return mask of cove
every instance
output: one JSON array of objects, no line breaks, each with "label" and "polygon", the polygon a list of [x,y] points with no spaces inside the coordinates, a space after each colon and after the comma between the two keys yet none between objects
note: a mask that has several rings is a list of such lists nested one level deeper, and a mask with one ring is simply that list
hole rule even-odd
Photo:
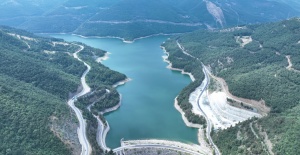
[{"label": "cove", "polygon": [[162,56],[165,55],[160,47],[161,43],[167,39],[167,36],[158,36],[137,40],[132,44],[125,43],[118,39],[108,38],[84,38],[68,34],[51,34],[50,36],[63,39],[67,41],[75,41],[82,42],[88,45],[105,50],[111,53],[108,60],[102,63],[112,69],[127,75],[132,80],[124,85],[118,87],[117,90],[122,96],[122,105],[118,110],[104,115],[110,126],[110,130],[106,138],[107,147],[114,148],[120,146],[120,139],[123,138],[126,140],[149,139],[160,139],[173,140],[188,143],[198,143],[197,138],[197,129],[190,128],[185,125],[180,114],[174,107],[174,99],[184,87],[188,85],[191,81],[187,75],[183,75],[178,72],[167,69],[167,63],[163,61]]}]

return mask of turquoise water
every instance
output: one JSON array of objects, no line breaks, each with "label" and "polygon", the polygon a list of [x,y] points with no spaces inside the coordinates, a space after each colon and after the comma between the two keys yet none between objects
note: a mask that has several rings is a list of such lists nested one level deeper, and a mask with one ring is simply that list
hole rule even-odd
[{"label": "turquoise water", "polygon": [[167,64],[162,58],[164,54],[159,45],[168,38],[165,36],[152,37],[139,40],[131,44],[123,43],[120,39],[97,38],[82,38],[70,35],[62,34],[50,36],[64,39],[68,41],[79,41],[91,46],[103,49],[111,53],[108,60],[104,61],[104,64],[112,69],[125,74],[132,80],[124,85],[118,87],[117,89],[122,95],[122,105],[118,110],[105,115],[106,118],[111,128],[106,138],[106,142],[109,147],[114,148],[120,146],[120,139],[123,138],[126,140],[145,139],[161,139],[174,140],[189,143],[197,143],[197,130],[192,128],[186,127],[179,112],[174,107],[174,99],[184,87],[188,85],[191,81],[189,77],[178,72],[172,71],[166,68]]}]

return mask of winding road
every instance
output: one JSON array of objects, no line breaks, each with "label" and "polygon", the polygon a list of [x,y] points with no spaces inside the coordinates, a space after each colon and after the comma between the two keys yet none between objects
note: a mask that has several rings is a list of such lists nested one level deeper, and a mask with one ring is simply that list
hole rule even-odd
[{"label": "winding road", "polygon": [[106,146],[106,141],[105,143],[106,136],[108,132],[110,129],[108,122],[106,121],[107,126],[104,125],[104,124],[97,116],[93,115],[97,120],[98,124],[97,135],[96,139],[99,146],[105,151],[109,151],[111,150],[110,148]]},{"label": "winding road", "polygon": [[[92,149],[86,135],[86,122],[82,115],[81,111],[74,105],[74,103],[77,99],[78,98],[90,92],[91,88],[87,85],[86,80],[86,76],[90,70],[91,68],[88,64],[80,59],[77,54],[84,49],[84,46],[76,44],[73,44],[80,47],[73,55],[74,58],[83,63],[87,68],[86,70],[81,77],[81,79],[82,91],[77,94],[71,99],[68,101],[68,105],[73,109],[76,115],[79,122],[79,126],[77,130],[79,141],[82,146],[82,150],[81,155],[90,155],[92,151]],[[113,150],[116,153],[122,152],[124,149],[145,148],[160,148],[176,150],[182,152],[189,153],[197,155],[198,154],[202,154],[202,153],[191,151],[191,150],[169,145],[155,144],[138,144],[134,145],[124,145],[120,147]],[[202,110],[199,102],[200,98],[203,94],[203,92],[207,90],[206,89],[209,83],[209,78],[207,74],[205,66],[202,63],[203,69],[203,73],[205,74],[205,78],[203,82],[206,82],[205,86],[201,93],[199,95],[197,99],[197,101],[199,108],[202,112],[207,122],[206,136],[209,141],[209,142],[213,147],[217,155],[220,155],[219,149],[217,147],[214,143],[210,135],[212,126],[210,121],[203,111]],[[97,118],[98,124],[98,130],[100,130],[100,132],[98,131],[97,141],[98,141],[104,150],[109,150],[109,149],[105,144],[104,139],[105,141],[105,137],[103,133],[107,131],[104,126],[104,125],[99,118]],[[98,134],[101,133],[103,134]]]},{"label": "winding road", "polygon": [[181,50],[184,54],[188,56],[198,60],[199,59],[195,57],[188,53],[184,48],[179,42],[180,41],[176,40],[177,45]]},{"label": "winding road", "polygon": [[79,126],[77,130],[77,132],[80,144],[82,145],[82,150],[81,155],[90,155],[92,151],[91,145],[89,143],[86,134],[86,122],[83,117],[81,112],[74,104],[74,103],[77,99],[78,98],[90,92],[91,90],[89,86],[87,84],[85,79],[87,75],[91,68],[90,66],[79,58],[77,54],[84,49],[84,46],[76,44],[73,44],[80,47],[80,49],[76,51],[73,55],[74,58],[83,63],[87,68],[86,70],[81,77],[81,79],[82,91],[77,94],[72,98],[68,101],[68,105],[72,108],[76,115],[79,122]]},{"label": "winding road", "polygon": [[206,136],[210,144],[214,148],[215,152],[216,155],[221,155],[221,154],[218,148],[214,143],[212,139],[210,134],[211,132],[212,124],[208,117],[201,108],[200,103],[200,99],[203,94],[206,90],[209,84],[210,80],[206,71],[207,71],[205,66],[202,64],[203,69],[202,70],[205,76],[205,80],[204,78],[203,82],[206,82],[204,89],[203,88],[197,99],[198,107],[201,111],[203,113],[203,117],[204,116],[207,123],[206,134]]},{"label": "winding road", "polygon": [[291,56],[289,55],[287,55],[286,58],[288,62],[289,65],[285,68],[290,71],[294,71],[298,73],[300,73],[300,71],[293,68],[292,59],[291,61]]},{"label": "winding road", "polygon": [[[218,148],[214,143],[212,139],[210,134],[211,132],[212,127],[212,123],[211,122],[207,116],[201,108],[200,103],[200,99],[204,92],[206,91],[210,81],[210,79],[207,72],[206,66],[201,62],[202,66],[202,70],[205,76],[205,80],[204,78],[203,82],[206,82],[205,85],[201,91],[201,92],[197,97],[197,103],[198,107],[202,113],[205,118],[206,122],[207,122],[206,135],[207,138],[211,146],[214,148],[215,152],[216,155],[221,155],[221,154]],[[189,56],[198,60],[199,59],[189,54],[179,42],[180,41],[176,40],[177,45],[185,55]]]}]

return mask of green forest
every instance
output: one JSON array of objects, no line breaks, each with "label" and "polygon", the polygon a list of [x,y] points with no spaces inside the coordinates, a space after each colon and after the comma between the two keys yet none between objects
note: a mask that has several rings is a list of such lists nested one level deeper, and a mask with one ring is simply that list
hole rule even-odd
[{"label": "green forest", "polygon": [[[68,48],[55,47],[50,44],[53,39],[37,37],[26,32],[13,29],[6,27],[1,27],[0,32],[0,70],[1,74],[0,93],[1,106],[0,111],[1,122],[0,129],[1,135],[0,154],[54,154],[71,154],[71,148],[60,140],[50,129],[51,124],[50,117],[58,118],[58,121],[66,117],[71,117],[67,106],[66,101],[71,93],[76,91],[79,84],[79,74],[86,68],[63,52],[68,52]],[[35,39],[35,41],[28,41],[29,48],[24,41],[8,34],[9,33],[18,34],[23,36],[27,36]],[[61,51],[57,54],[49,55],[43,52],[45,50]]]},{"label": "green forest", "polygon": [[[265,147],[259,146],[250,146],[247,144],[259,145],[258,140],[254,138],[236,140],[232,137],[231,133],[236,135],[238,131],[249,135],[249,123],[253,123],[253,128],[261,129],[261,133],[266,132],[273,145],[272,151],[276,154],[299,154],[299,141],[295,140],[300,138],[299,130],[300,128],[299,119],[300,93],[300,79],[299,66],[300,46],[299,42],[300,34],[300,23],[299,19],[292,19],[279,22],[245,26],[221,30],[209,31],[198,31],[173,37],[163,45],[170,54],[169,59],[175,68],[179,68],[191,73],[196,77],[196,82],[203,79],[200,62],[203,62],[206,66],[210,66],[214,74],[225,79],[229,87],[230,92],[236,96],[250,99],[259,100],[263,99],[267,105],[272,109],[268,116],[254,122],[250,120],[232,128],[214,133],[214,139],[219,146],[221,151],[227,154],[259,154],[264,151]],[[185,55],[177,45],[178,41],[192,57]],[[292,63],[292,69],[287,69],[288,63],[286,56],[290,56]],[[240,38],[245,37],[251,37],[252,41],[248,43]]]},{"label": "green forest", "polygon": [[[124,38],[128,40],[155,34],[165,33],[169,34],[190,32],[201,29],[228,27],[241,24],[276,21],[300,15],[300,4],[294,0],[258,0],[244,1],[236,0],[224,1],[212,0],[208,1],[194,0],[157,0],[153,1],[145,0],[91,0],[87,1],[77,0],[67,0],[61,1],[59,0],[45,1],[22,0],[17,2],[15,6],[13,2],[7,1],[0,5],[0,23],[11,26],[23,29],[36,33],[73,33],[88,36],[112,36]],[[210,6],[219,7],[222,11],[220,17],[224,16],[224,21],[220,24],[206,7]]]},{"label": "green forest", "polygon": [[180,93],[177,98],[178,104],[182,110],[183,110],[188,121],[192,123],[199,124],[206,126],[206,121],[204,117],[197,115],[192,112],[192,106],[189,102],[189,97],[192,92],[200,85],[202,81],[198,80],[194,82],[193,82],[183,89]]},{"label": "green forest", "polygon": [[[102,50],[90,47],[86,47],[79,53],[79,57],[86,62],[91,66],[91,70],[87,75],[87,82],[91,89],[91,93],[79,98],[75,105],[82,110],[84,118],[87,120],[87,133],[88,139],[91,144],[93,148],[92,153],[94,155],[104,154],[103,150],[98,146],[96,139],[96,134],[98,125],[97,120],[93,115],[100,118],[106,125],[106,121],[101,112],[106,109],[111,108],[115,106],[120,102],[120,98],[119,94],[116,89],[111,86],[114,84],[127,78],[124,74],[111,70],[107,67],[101,64],[96,62],[96,59],[103,56],[107,52]],[[88,107],[91,107],[89,112]]]},{"label": "green forest", "polygon": [[[80,77],[86,69],[86,67],[70,55],[80,48],[74,43],[67,43],[60,39],[40,37],[24,31],[6,27],[0,27],[0,120],[0,154],[13,155],[27,154],[34,155],[62,155],[73,154],[75,150],[79,146],[74,146],[76,143],[80,145],[77,138],[76,132],[78,126],[76,117],[73,112],[65,102],[76,93],[80,87]],[[97,49],[84,45],[85,50],[79,55],[93,67],[87,78],[89,83],[95,93],[94,98],[98,101],[92,109],[94,113],[113,106],[119,102],[119,94],[111,85],[126,78],[126,76],[95,62],[95,58],[105,55],[105,51]],[[97,123],[90,113],[86,111],[86,107],[82,106],[83,111],[88,123],[88,137],[96,151],[92,154],[104,154],[102,150],[97,148],[99,146],[95,142],[96,137]],[[85,103],[89,95],[84,98],[79,100],[76,104]],[[111,93],[104,95],[103,93],[107,88]],[[61,42],[64,44],[58,44],[54,42]],[[70,136],[71,133],[75,134]]]}]

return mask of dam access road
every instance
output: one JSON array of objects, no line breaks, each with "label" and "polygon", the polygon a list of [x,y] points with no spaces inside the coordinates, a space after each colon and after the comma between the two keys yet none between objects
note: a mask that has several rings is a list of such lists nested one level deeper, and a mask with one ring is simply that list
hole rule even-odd
[{"label": "dam access road", "polygon": [[73,55],[73,57],[84,64],[87,68],[86,70],[81,77],[81,80],[82,90],[68,101],[68,104],[72,109],[75,113],[79,122],[79,126],[77,130],[77,132],[80,144],[82,145],[82,150],[81,155],[90,155],[92,151],[91,145],[90,144],[87,138],[86,133],[86,122],[83,117],[81,112],[74,104],[74,103],[77,99],[78,98],[90,92],[91,88],[87,85],[86,80],[86,76],[90,70],[91,68],[88,64],[80,59],[77,54],[84,49],[84,46],[76,44],[73,44],[80,47],[80,49],[76,51]]}]

